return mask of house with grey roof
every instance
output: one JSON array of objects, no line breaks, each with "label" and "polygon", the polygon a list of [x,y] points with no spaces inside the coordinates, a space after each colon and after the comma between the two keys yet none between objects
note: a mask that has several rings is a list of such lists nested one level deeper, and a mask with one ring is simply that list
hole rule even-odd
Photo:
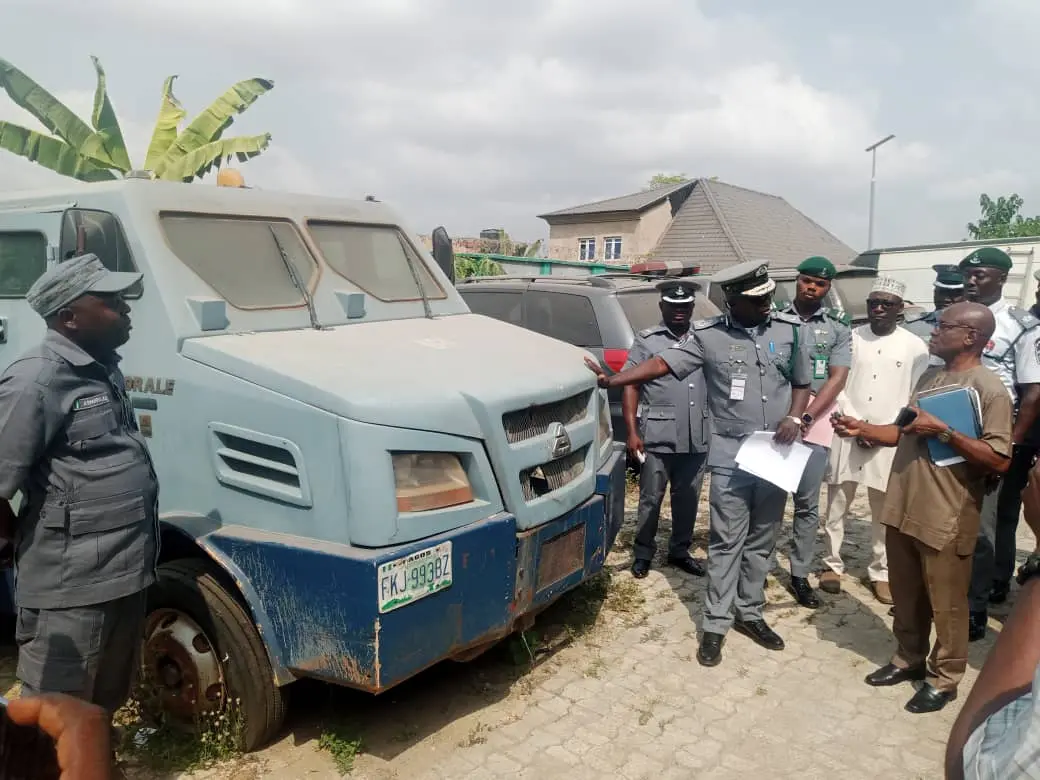
[{"label": "house with grey roof", "polygon": [[560,259],[630,264],[650,258],[657,260],[686,260],[701,265],[704,274],[747,260],[769,259],[773,268],[793,267],[810,255],[824,255],[837,264],[849,263],[859,254],[782,198],[703,177],[627,195],[563,209],[539,215],[550,227],[547,256]]}]

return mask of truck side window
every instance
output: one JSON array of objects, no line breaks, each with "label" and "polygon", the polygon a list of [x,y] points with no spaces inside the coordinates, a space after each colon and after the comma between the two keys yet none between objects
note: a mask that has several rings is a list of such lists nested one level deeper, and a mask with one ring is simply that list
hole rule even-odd
[{"label": "truck side window", "polygon": [[317,263],[291,221],[273,218],[255,218],[221,215],[163,213],[158,217],[169,248],[181,261],[232,306],[242,309],[305,306],[304,297],[296,287],[282,257],[282,250],[292,264],[304,286],[308,288],[317,271]]},{"label": "truck side window", "polygon": [[527,325],[532,330],[580,347],[602,347],[602,339],[592,304],[586,297],[564,293],[529,290],[526,294],[526,313]]},{"label": "truck side window", "polygon": [[0,298],[22,298],[32,285],[46,269],[47,257],[47,239],[42,233],[26,231],[17,232],[0,232]]},{"label": "truck side window", "polygon": [[[116,272],[134,272],[138,270],[132,256],[121,226],[115,216],[107,212],[97,210],[77,209],[68,209],[63,216],[59,248],[60,262],[84,253],[94,253],[109,270]],[[126,293],[126,297],[131,298],[139,297],[141,293],[141,285],[137,284]]]},{"label": "truck side window", "polygon": [[462,292],[464,300],[473,313],[484,315],[515,325],[522,326],[522,292]]}]

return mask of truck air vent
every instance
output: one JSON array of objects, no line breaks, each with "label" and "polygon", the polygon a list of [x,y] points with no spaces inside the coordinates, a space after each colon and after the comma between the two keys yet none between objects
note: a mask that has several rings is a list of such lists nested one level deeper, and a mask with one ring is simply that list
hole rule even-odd
[{"label": "truck air vent", "polygon": [[303,468],[302,453],[294,443],[286,439],[221,423],[211,423],[209,427],[213,441],[217,478],[223,484],[248,492],[306,507],[311,506],[310,490]]},{"label": "truck air vent", "polygon": [[543,435],[547,432],[550,425],[555,422],[568,426],[581,421],[587,417],[589,401],[592,391],[586,391],[556,402],[528,407],[503,414],[503,424],[508,442],[514,444]]}]

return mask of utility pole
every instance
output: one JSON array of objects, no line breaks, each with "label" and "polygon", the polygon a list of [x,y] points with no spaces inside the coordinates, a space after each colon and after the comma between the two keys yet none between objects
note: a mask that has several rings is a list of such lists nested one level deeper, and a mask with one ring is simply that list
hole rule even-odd
[{"label": "utility pole", "polygon": [[873,248],[874,214],[875,210],[876,170],[876,162],[877,148],[895,138],[895,134],[889,134],[888,136],[867,147],[865,151],[870,152],[872,156],[868,226],[868,236],[866,249],[869,250]]}]

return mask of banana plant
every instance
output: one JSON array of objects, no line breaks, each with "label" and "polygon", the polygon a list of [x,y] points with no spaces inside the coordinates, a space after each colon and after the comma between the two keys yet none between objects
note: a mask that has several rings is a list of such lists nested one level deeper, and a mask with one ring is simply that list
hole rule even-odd
[{"label": "banana plant", "polygon": [[[14,102],[35,117],[53,135],[47,135],[10,122],[0,121],[0,147],[60,174],[88,182],[118,179],[133,169],[120,125],[107,93],[106,75],[98,59],[91,56],[97,79],[93,108],[89,125],[45,89],[8,61],[0,58],[0,85]],[[233,156],[243,163],[268,148],[271,138],[269,133],[254,136],[222,137],[235,118],[275,85],[271,80],[255,78],[237,82],[181,130],[181,123],[187,114],[171,90],[176,76],[170,76],[164,83],[159,113],[146,155],[145,168],[159,179],[188,182],[201,177]]]}]

